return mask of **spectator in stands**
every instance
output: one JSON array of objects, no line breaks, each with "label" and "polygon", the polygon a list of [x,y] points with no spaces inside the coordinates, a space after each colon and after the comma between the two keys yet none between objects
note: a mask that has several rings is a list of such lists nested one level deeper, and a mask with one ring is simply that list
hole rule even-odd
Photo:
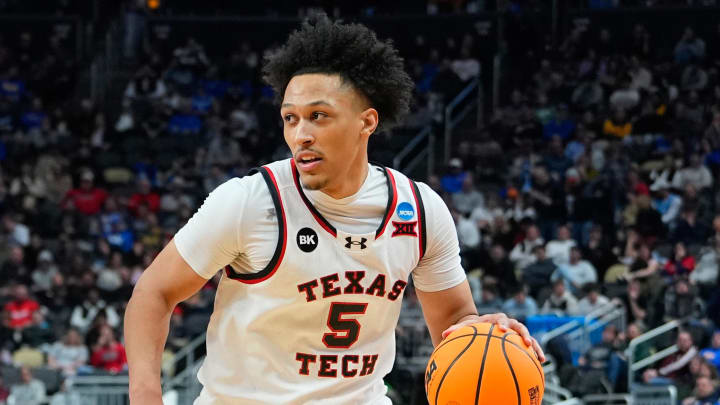
[{"label": "spectator in stands", "polygon": [[691,283],[698,285],[702,289],[710,290],[717,285],[718,280],[720,257],[720,239],[714,236],[711,240],[711,246],[703,251],[697,264],[694,271],[690,274],[689,279]]},{"label": "spectator in stands", "polygon": [[446,192],[451,194],[459,192],[462,190],[462,186],[464,179],[468,174],[467,172],[463,170],[463,163],[461,159],[457,158],[452,158],[448,163],[448,172],[441,179],[442,188]]},{"label": "spectator in stands", "polygon": [[681,216],[672,234],[671,240],[688,246],[693,245],[703,245],[708,239],[710,231],[706,225],[697,220],[697,209],[692,205],[688,205],[686,200],[681,211]]},{"label": "spectator in stands", "polygon": [[20,118],[20,121],[25,131],[29,131],[34,129],[38,129],[45,125],[48,118],[46,113],[44,111],[42,99],[38,97],[33,99],[31,108],[23,113]]},{"label": "spectator in stands", "polygon": [[451,195],[452,204],[459,212],[465,215],[469,215],[476,207],[484,207],[484,199],[483,194],[476,189],[474,184],[472,175],[468,174],[462,179],[462,187],[460,191]]},{"label": "spectator in stands", "polygon": [[577,299],[565,288],[565,284],[563,280],[558,279],[552,283],[552,292],[549,297],[545,300],[540,313],[552,313],[561,316],[573,315],[577,313]]},{"label": "spectator in stands", "polygon": [[[527,190],[528,198],[537,213],[537,224],[544,239],[548,240],[554,237],[559,225],[566,217],[566,207],[564,191],[564,185],[560,182],[552,179],[546,168],[542,166],[536,166],[532,172],[532,185]],[[550,250],[547,246],[548,250],[548,256],[556,252]]]},{"label": "spectator in stands", "polygon": [[647,369],[643,374],[643,379],[645,383],[664,384],[672,383],[677,384],[691,385],[691,381],[687,381],[691,375],[689,368],[691,360],[697,355],[698,351],[694,343],[693,338],[690,332],[686,330],[681,330],[678,334],[676,343],[678,351],[662,360],[662,365],[659,369],[651,368]]},{"label": "spectator in stands", "polygon": [[547,257],[544,246],[541,244],[535,246],[533,249],[535,260],[531,263],[522,269],[522,277],[523,283],[527,285],[531,296],[536,298],[542,302],[543,298],[548,295],[551,277],[558,268],[552,259]]},{"label": "spectator in stands", "polygon": [[30,285],[32,282],[30,269],[25,264],[25,256],[23,248],[19,245],[11,244],[9,250],[9,256],[0,267],[0,286],[16,283],[20,283],[26,285]]},{"label": "spectator in stands", "polygon": [[86,365],[89,359],[89,355],[87,347],[83,343],[82,338],[78,330],[72,328],[67,331],[62,340],[55,343],[48,349],[48,367],[60,370],[64,376],[68,377],[76,375],[80,367]]},{"label": "spectator in stands", "polygon": [[570,250],[570,259],[568,263],[559,263],[557,270],[553,276],[553,280],[558,279],[564,279],[569,290],[574,293],[579,293],[586,284],[591,283],[595,283],[598,281],[597,272],[590,262],[582,259],[582,254],[579,247],[573,246]]},{"label": "spectator in stands", "polygon": [[615,325],[610,324],[605,326],[602,332],[602,337],[600,342],[594,345],[578,359],[578,364],[586,369],[602,371],[604,375],[607,372],[611,356],[617,345],[618,330]]},{"label": "spectator in stands", "polygon": [[78,404],[82,403],[82,399],[79,392],[70,390],[68,388],[70,384],[70,379],[65,379],[61,384],[59,391],[52,396],[48,405],[59,405]]},{"label": "spectator in stands", "polygon": [[59,271],[57,266],[54,262],[54,256],[49,250],[45,249],[38,254],[37,260],[38,266],[32,273],[33,285],[33,291],[47,292],[52,286],[53,279],[58,272]]},{"label": "spectator in stands", "polygon": [[5,385],[4,380],[2,375],[0,375],[0,404],[5,404],[5,402],[10,394],[10,390],[8,386]]},{"label": "spectator in stands", "polygon": [[720,371],[720,329],[714,331],[713,335],[712,335],[710,347],[703,349],[700,353],[703,357],[705,359],[713,365]]},{"label": "spectator in stands", "polygon": [[600,286],[595,283],[588,283],[583,289],[585,296],[578,301],[576,315],[585,316],[592,312],[604,307],[608,305],[610,301],[608,298],[600,293]]},{"label": "spectator in stands", "polygon": [[694,397],[689,397],[682,401],[682,405],[715,405],[720,403],[720,389],[718,389],[718,381],[706,376],[700,376],[695,381]]},{"label": "spectator in stands", "polygon": [[634,109],[639,104],[641,100],[640,94],[638,90],[631,87],[632,84],[629,78],[624,78],[621,83],[621,87],[614,91],[610,96],[609,102],[612,109],[616,111],[620,110],[627,111]]},{"label": "spectator in stands", "polygon": [[152,186],[150,182],[146,177],[143,177],[138,180],[138,188],[136,192],[132,194],[128,203],[128,209],[135,215],[137,215],[139,205],[144,205],[152,212],[157,212],[160,205],[160,196],[152,190]]},{"label": "spectator in stands", "polygon": [[126,370],[127,366],[127,360],[125,350],[122,344],[118,342],[113,329],[109,326],[105,325],[100,330],[100,334],[97,343],[93,346],[90,360],[90,364],[97,368],[113,374],[116,374]]},{"label": "spectator in stands", "polygon": [[682,204],[682,198],[672,192],[670,183],[662,176],[651,185],[650,190],[656,195],[652,202],[653,206],[660,214],[663,223],[667,225],[673,225],[679,214]]},{"label": "spectator in stands", "polygon": [[668,322],[675,319],[689,318],[694,319],[700,319],[704,313],[704,305],[698,294],[697,289],[693,286],[684,278],[677,278],[675,282],[667,290],[664,296],[664,321]]},{"label": "spectator in stands", "polygon": [[21,367],[21,382],[11,387],[10,394],[7,401],[12,404],[33,405],[40,405],[46,402],[46,389],[43,382],[34,378],[30,369],[26,367]]},{"label": "spectator in stands", "polygon": [[524,287],[520,286],[515,289],[511,294],[511,298],[507,299],[503,304],[502,311],[519,320],[524,320],[528,317],[536,315],[538,311],[538,307],[534,299],[526,294]]},{"label": "spectator in stands", "polygon": [[563,141],[568,140],[575,131],[576,123],[568,114],[568,106],[564,104],[559,105],[555,116],[543,126],[543,136],[545,140],[550,140],[554,137],[558,137]]},{"label": "spectator in stands", "polygon": [[501,296],[506,296],[517,287],[518,283],[515,274],[514,269],[502,245],[498,243],[494,243],[481,259],[480,266],[483,270],[483,275],[482,279],[483,285],[493,285],[497,286]]},{"label": "spectator in stands", "polygon": [[621,108],[614,110],[613,116],[605,120],[603,124],[603,134],[604,134],[612,138],[623,139],[632,133],[633,124],[628,118],[625,111]]},{"label": "spectator in stands", "polygon": [[548,151],[543,157],[543,163],[552,177],[561,183],[564,179],[566,172],[572,167],[574,162],[566,156],[563,146],[563,140],[558,136],[554,136],[550,139]]},{"label": "spectator in stands", "polygon": [[60,205],[64,208],[72,208],[85,215],[94,215],[99,213],[104,203],[108,196],[107,192],[103,189],[94,186],[94,174],[89,171],[84,171],[81,175],[81,183],[79,188],[75,188],[69,191]]},{"label": "spectator in stands", "polygon": [[27,226],[19,222],[17,216],[11,213],[6,213],[3,217],[3,226],[9,237],[9,241],[8,242],[17,244],[23,247],[30,245],[30,231]]},{"label": "spectator in stands", "polygon": [[496,286],[483,285],[481,289],[481,293],[477,295],[476,306],[485,310],[489,310],[486,312],[492,312],[492,310],[500,310],[503,305],[503,301],[499,295]]},{"label": "spectator in stands", "polygon": [[4,309],[9,315],[9,327],[17,331],[21,331],[26,328],[32,325],[33,321],[33,314],[40,309],[38,302],[31,298],[27,287],[23,284],[16,284],[13,289],[13,299],[9,302],[5,304]]},{"label": "spectator in stands", "polygon": [[529,265],[536,261],[535,247],[544,245],[544,241],[537,226],[531,223],[526,229],[524,237],[521,241],[517,242],[510,253],[510,259],[518,269],[523,269]]},{"label": "spectator in stands", "polygon": [[696,36],[694,31],[691,27],[687,27],[684,32],[680,40],[675,46],[674,53],[675,61],[679,63],[686,63],[699,62],[704,59],[706,50],[704,40]]},{"label": "spectator in stands", "polygon": [[38,310],[34,312],[32,316],[32,320],[30,324],[22,330],[22,335],[21,344],[36,348],[52,342],[56,338],[50,324],[46,318],[45,311]]},{"label": "spectator in stands", "polygon": [[80,305],[76,305],[73,310],[70,321],[71,326],[82,332],[87,332],[94,320],[100,314],[104,314],[108,323],[112,327],[118,326],[120,322],[120,318],[114,307],[107,305],[100,297],[98,290],[93,288],[87,291],[87,297]]},{"label": "spectator in stands", "polygon": [[663,274],[670,277],[683,276],[687,277],[694,269],[696,264],[695,257],[690,253],[682,242],[677,242],[674,246],[674,250],[672,256],[667,261],[663,269]]},{"label": "spectator in stands", "polygon": [[610,267],[618,262],[617,256],[613,250],[613,246],[604,232],[602,225],[594,225],[591,229],[587,238],[587,243],[581,248],[582,256],[588,260],[598,272],[598,280],[604,279],[605,273]]},{"label": "spectator in stands", "polygon": [[166,95],[167,89],[162,79],[149,64],[145,64],[136,72],[133,79],[129,82],[124,94],[125,97],[130,99],[139,98],[143,98],[160,99]]},{"label": "spectator in stands", "polygon": [[707,167],[703,163],[701,156],[694,152],[690,157],[688,162],[688,166],[682,169],[676,173],[672,180],[672,186],[677,189],[683,189],[688,184],[692,184],[699,192],[711,186],[713,182],[713,178],[711,173]]},{"label": "spectator in stands", "polygon": [[547,257],[553,260],[558,265],[564,264],[569,262],[572,248],[576,246],[577,244],[571,237],[570,227],[566,225],[562,225],[557,228],[557,238],[550,241],[546,244]]}]

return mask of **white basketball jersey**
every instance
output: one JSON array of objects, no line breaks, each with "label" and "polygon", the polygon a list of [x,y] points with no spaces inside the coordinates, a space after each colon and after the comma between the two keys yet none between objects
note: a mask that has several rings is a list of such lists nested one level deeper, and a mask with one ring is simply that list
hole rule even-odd
[{"label": "white basketball jersey", "polygon": [[305,197],[293,159],[270,163],[260,169],[273,199],[278,220],[279,236],[274,256],[265,269],[253,274],[235,272],[229,265],[225,270],[217,291],[214,310],[207,333],[207,356],[199,373],[204,389],[195,404],[296,404],[371,405],[390,404],[382,378],[391,370],[395,357],[395,331],[404,291],[411,272],[417,265],[425,250],[426,237],[424,208],[417,185],[399,172],[389,169],[370,168],[385,171],[389,196],[385,215],[378,230],[367,234],[348,234],[330,224]]}]

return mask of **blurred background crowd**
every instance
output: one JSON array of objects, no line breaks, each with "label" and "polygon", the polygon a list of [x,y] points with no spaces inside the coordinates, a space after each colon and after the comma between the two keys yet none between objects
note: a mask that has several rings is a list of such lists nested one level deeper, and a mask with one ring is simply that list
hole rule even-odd
[{"label": "blurred background crowd", "polygon": [[[346,8],[315,1],[242,2],[236,10],[223,10],[221,4],[178,1],[149,11],[130,1],[122,7],[128,15],[238,14],[264,16],[303,15],[316,7],[347,18],[390,15],[394,13],[467,16],[503,10],[518,24],[504,34],[506,67],[496,105],[479,128],[464,128],[448,162],[424,180],[444,198],[455,218],[463,262],[479,309],[504,312],[523,320],[542,313],[581,317],[615,300],[627,310],[628,329],[605,328],[601,341],[573,363],[560,342],[548,350],[564,368],[563,383],[577,394],[627,390],[625,348],[629,340],[672,319],[686,319],[688,327],[677,335],[678,353],[637,375],[637,383],[678,385],[689,404],[717,402],[720,359],[720,210],[720,50],[720,23],[707,27],[683,26],[675,37],[655,35],[642,23],[620,29],[574,22],[560,39],[533,34],[533,27],[548,23],[531,17],[548,13],[546,1],[436,1],[366,2]],[[259,80],[263,54],[284,39],[258,41],[248,36],[212,42],[157,26],[142,33],[142,45],[132,51],[135,60],[116,97],[92,98],[81,92],[85,60],[72,52],[74,37],[61,28],[41,34],[31,30],[0,31],[0,363],[7,366],[0,381],[0,404],[10,396],[19,404],[43,403],[52,394],[62,398],[74,375],[127,372],[121,336],[123,311],[134,284],[148,264],[216,186],[256,165],[288,156],[271,90]],[[388,165],[408,136],[424,126],[441,127],[444,104],[487,68],[491,47],[481,30],[437,35],[413,34],[397,43],[417,86],[416,101],[406,127],[374,138],[370,158]],[[203,291],[175,308],[167,357],[206,329],[217,279],[211,280]],[[677,6],[676,1],[591,1],[566,3],[591,9]],[[42,11],[60,15],[98,16],[82,2],[65,1]],[[0,18],[42,10],[35,2],[0,1]],[[718,8],[714,0],[680,2],[682,6]]]}]

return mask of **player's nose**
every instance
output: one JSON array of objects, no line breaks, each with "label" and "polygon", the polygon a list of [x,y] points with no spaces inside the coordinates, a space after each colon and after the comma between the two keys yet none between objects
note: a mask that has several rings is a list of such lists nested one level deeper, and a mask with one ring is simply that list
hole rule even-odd
[{"label": "player's nose", "polygon": [[310,123],[302,119],[295,128],[294,135],[295,140],[296,144],[303,145],[310,145],[314,143],[315,137],[314,137]]}]

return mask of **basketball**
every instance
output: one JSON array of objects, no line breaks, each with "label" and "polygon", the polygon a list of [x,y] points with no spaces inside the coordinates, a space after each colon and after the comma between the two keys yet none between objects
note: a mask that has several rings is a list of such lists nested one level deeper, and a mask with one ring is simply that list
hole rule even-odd
[{"label": "basketball", "polygon": [[496,324],[478,323],[460,328],[449,335],[436,347],[429,360],[425,375],[426,394],[430,405],[464,405],[487,404],[520,405],[541,405],[544,389],[544,376],[541,365],[531,347],[526,346],[521,337],[514,331],[501,332]]}]

